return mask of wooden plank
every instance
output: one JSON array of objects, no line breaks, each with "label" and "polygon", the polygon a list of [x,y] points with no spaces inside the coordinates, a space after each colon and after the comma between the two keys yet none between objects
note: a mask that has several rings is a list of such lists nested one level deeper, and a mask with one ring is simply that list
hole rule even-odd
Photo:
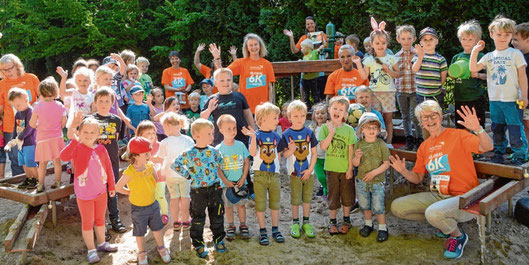
[{"label": "wooden plank", "polygon": [[43,227],[48,214],[48,205],[44,204],[40,206],[40,210],[37,213],[32,220],[31,228],[27,236],[26,237],[26,248],[29,249],[33,249],[35,245],[36,240],[42,228]]},{"label": "wooden plank", "polygon": [[333,59],[331,60],[321,60],[299,61],[290,61],[276,62],[272,62],[273,69],[276,77],[280,77],[294,75],[298,75],[305,72],[321,72],[330,73],[342,67],[338,59]]},{"label": "wooden plank", "polygon": [[7,252],[11,251],[12,248],[25,222],[28,215],[29,209],[29,205],[26,204],[22,209],[18,216],[14,222],[9,229],[8,235],[5,237],[4,242],[5,251]]},{"label": "wooden plank", "polygon": [[[26,177],[26,175],[25,174],[21,174],[19,175],[6,178],[0,180],[0,184],[16,184],[22,182]],[[48,168],[47,169],[46,174],[48,175],[50,174],[54,174],[54,168],[52,167]],[[66,171],[66,164],[63,164],[62,166],[62,170],[65,171]]]},{"label": "wooden plank", "polygon": [[529,179],[525,179],[521,181],[517,181],[513,180],[498,189],[486,197],[481,200],[479,204],[480,208],[480,214],[486,215],[499,206],[503,203],[507,201],[519,192],[529,185]]},{"label": "wooden plank", "polygon": [[497,179],[495,178],[493,179],[489,179],[464,194],[460,196],[459,201],[459,209],[463,209],[479,200],[480,199],[484,196],[492,191],[494,187],[494,185]]}]

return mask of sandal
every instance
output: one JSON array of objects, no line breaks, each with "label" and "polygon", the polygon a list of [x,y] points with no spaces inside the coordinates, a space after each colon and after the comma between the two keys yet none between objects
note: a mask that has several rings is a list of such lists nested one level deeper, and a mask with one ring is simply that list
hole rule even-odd
[{"label": "sandal", "polygon": [[234,240],[236,236],[236,227],[232,225],[229,225],[226,231],[226,239],[229,241]]},{"label": "sandal", "polygon": [[214,245],[215,249],[215,251],[219,253],[223,253],[226,252],[226,247],[223,241],[221,240]]},{"label": "sandal", "polygon": [[171,260],[170,253],[169,255],[169,250],[166,248],[164,247],[161,249],[158,248],[157,250],[161,258],[164,263],[169,263]]},{"label": "sandal", "polygon": [[281,233],[282,232],[277,231],[272,233],[272,236],[277,243],[284,243],[285,241],[285,239]]},{"label": "sandal", "polygon": [[328,227],[330,235],[335,235],[339,234],[339,232],[335,223],[330,223]]},{"label": "sandal", "polygon": [[92,251],[94,252],[89,252],[87,255],[87,257],[90,265],[91,264],[98,263],[100,261],[100,257],[98,256],[97,251]]},{"label": "sandal", "polygon": [[350,223],[345,222],[343,223],[342,223],[339,229],[339,232],[342,234],[347,234],[347,233],[352,226]]},{"label": "sandal", "polygon": [[143,252],[138,253],[137,257],[138,259],[138,265],[148,265],[148,263],[147,252],[145,251],[141,251]]},{"label": "sandal", "polygon": [[187,230],[190,228],[190,223],[188,220],[187,222],[183,222],[181,223],[182,225],[182,229]]},{"label": "sandal", "polygon": [[198,256],[201,258],[206,258],[209,252],[208,251],[204,246],[197,246],[199,247],[195,247],[195,251],[196,251]]},{"label": "sandal", "polygon": [[259,239],[259,243],[260,245],[265,246],[269,245],[269,241],[268,236],[266,232],[261,232],[263,233],[260,233]]},{"label": "sandal", "polygon": [[180,231],[182,227],[182,223],[177,221],[173,223],[173,227],[174,231]]},{"label": "sandal", "polygon": [[241,238],[244,239],[249,239],[250,237],[249,229],[247,225],[245,223],[244,225],[240,225],[239,227],[240,233]]}]

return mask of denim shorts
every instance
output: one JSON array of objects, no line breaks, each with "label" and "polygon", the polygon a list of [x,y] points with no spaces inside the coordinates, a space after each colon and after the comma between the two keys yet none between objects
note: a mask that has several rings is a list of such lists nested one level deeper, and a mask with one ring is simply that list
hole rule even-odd
[{"label": "denim shorts", "polygon": [[23,145],[22,150],[18,150],[18,165],[20,166],[33,167],[37,167],[37,165],[35,162],[35,145],[30,145],[32,146],[24,146]]},{"label": "denim shorts", "polygon": [[374,184],[368,184],[362,181],[363,180],[356,179],[356,185],[357,193],[356,193],[359,205],[362,210],[371,210],[374,215],[385,214],[385,206],[384,202],[385,198],[385,182],[382,182]]},{"label": "denim shorts", "polygon": [[133,236],[144,236],[147,231],[147,226],[153,231],[159,231],[163,229],[164,225],[161,219],[159,203],[155,200],[151,205],[145,206],[136,206],[131,204],[131,217],[133,225]]}]

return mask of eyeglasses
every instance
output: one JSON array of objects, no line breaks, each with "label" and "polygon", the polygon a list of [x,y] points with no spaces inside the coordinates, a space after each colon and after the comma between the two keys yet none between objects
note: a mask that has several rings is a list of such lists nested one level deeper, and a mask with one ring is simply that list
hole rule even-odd
[{"label": "eyeglasses", "polygon": [[432,121],[438,118],[439,117],[440,117],[439,113],[432,113],[434,114],[426,115],[421,115],[420,120],[423,122],[427,122],[428,120],[432,120]]},{"label": "eyeglasses", "polygon": [[0,71],[4,72],[8,72],[12,70],[17,66],[13,64],[11,67],[3,69],[0,69]]},{"label": "eyeglasses", "polygon": [[377,130],[380,128],[376,125],[369,125],[367,126],[363,126],[363,129],[373,130]]}]

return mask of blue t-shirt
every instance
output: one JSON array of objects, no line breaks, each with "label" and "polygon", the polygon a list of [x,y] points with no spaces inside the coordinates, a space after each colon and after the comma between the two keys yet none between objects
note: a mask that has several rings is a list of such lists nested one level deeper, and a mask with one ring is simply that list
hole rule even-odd
[{"label": "blue t-shirt", "polygon": [[143,103],[140,105],[132,104],[128,106],[126,116],[131,119],[131,124],[135,127],[137,127],[141,121],[145,120],[149,120],[150,116],[149,117],[150,110],[147,104]]},{"label": "blue t-shirt", "polygon": [[382,114],[378,111],[373,108],[372,108],[370,112],[375,114],[377,116],[380,121],[382,125],[382,128],[385,129],[386,129],[386,128]]},{"label": "blue t-shirt", "polygon": [[310,165],[311,155],[311,148],[318,146],[318,141],[313,131],[307,128],[308,127],[304,127],[299,130],[295,130],[291,128],[287,129],[283,134],[281,140],[281,145],[287,146],[290,141],[294,142],[296,146],[296,150],[293,155],[293,157],[288,158],[287,167],[289,175],[290,174],[294,173],[296,176],[301,177],[304,170],[308,169]]},{"label": "blue t-shirt", "polygon": [[[254,157],[254,161],[252,167],[253,171],[262,171],[275,173],[279,173],[279,165],[278,154],[284,150],[285,145],[280,143],[281,137],[274,131],[265,131],[257,130],[256,134],[257,146],[257,153]],[[250,138],[250,145],[252,144]]]},{"label": "blue t-shirt", "polygon": [[171,166],[174,171],[184,177],[191,180],[191,188],[207,187],[212,186],[220,181],[218,174],[218,166],[220,166],[223,160],[220,152],[214,148],[210,146],[203,148],[198,148],[194,146],[185,151],[179,156],[175,160]]},{"label": "blue t-shirt", "polygon": [[[236,182],[240,180],[242,176],[243,172],[244,163],[245,159],[249,157],[249,152],[245,145],[242,142],[235,140],[234,144],[230,146],[224,144],[223,142],[215,147],[221,154],[223,158],[221,168],[225,176],[228,180],[232,182]],[[220,186],[225,187],[225,185],[222,181]]]}]

